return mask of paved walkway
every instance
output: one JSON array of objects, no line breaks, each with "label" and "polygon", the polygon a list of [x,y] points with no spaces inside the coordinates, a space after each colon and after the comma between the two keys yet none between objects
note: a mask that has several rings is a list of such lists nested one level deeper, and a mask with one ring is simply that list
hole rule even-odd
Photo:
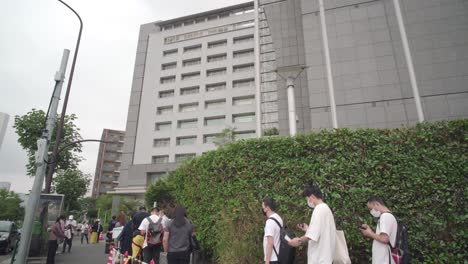
[{"label": "paved walkway", "polygon": [[[104,254],[105,246],[105,242],[101,241],[97,244],[85,244],[81,245],[79,239],[74,239],[72,248],[70,253],[58,254],[56,257],[56,264],[107,264],[108,254]],[[59,251],[61,252],[62,247],[59,247]]]}]

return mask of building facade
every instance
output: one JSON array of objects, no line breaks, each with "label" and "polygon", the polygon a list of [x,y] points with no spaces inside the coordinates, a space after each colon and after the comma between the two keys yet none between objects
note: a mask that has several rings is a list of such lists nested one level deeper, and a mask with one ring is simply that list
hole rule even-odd
[{"label": "building facade", "polygon": [[9,119],[9,115],[5,113],[1,113],[0,111],[0,150],[5,136],[8,124]]},{"label": "building facade", "polygon": [[[141,25],[122,161],[122,172],[118,187],[112,193],[142,199],[147,184],[176,168],[179,161],[199,155],[216,147],[210,141],[226,127],[234,127],[241,138],[258,136],[275,129],[281,135],[289,135],[288,105],[286,83],[275,71],[280,68],[299,66],[306,67],[295,80],[296,123],[298,134],[332,127],[318,1],[312,0],[258,0],[258,25],[252,2],[172,20]],[[399,30],[392,0],[325,0],[325,11],[338,122],[339,127],[393,128],[415,124],[418,119]],[[429,121],[468,117],[468,2],[463,0],[400,0],[411,49],[425,117]]]},{"label": "building facade", "polygon": [[104,129],[101,137],[101,141],[99,149],[92,192],[92,197],[97,197],[110,191],[117,185],[120,176],[120,172],[122,152],[125,132],[116,130]]}]

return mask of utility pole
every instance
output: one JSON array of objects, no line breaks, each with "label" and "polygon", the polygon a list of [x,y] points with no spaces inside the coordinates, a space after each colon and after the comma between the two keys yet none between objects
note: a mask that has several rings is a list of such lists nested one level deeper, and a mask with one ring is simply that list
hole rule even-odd
[{"label": "utility pole", "polygon": [[36,172],[33,186],[27,202],[23,224],[22,236],[21,238],[17,257],[14,263],[17,264],[25,264],[29,253],[29,249],[33,230],[35,214],[39,203],[41,191],[44,181],[45,173],[47,165],[46,160],[52,134],[54,130],[60,96],[63,84],[70,51],[66,49],[63,52],[60,68],[55,75],[55,86],[52,99],[48,111],[46,127],[43,131],[41,138],[37,140],[38,149],[36,153]]}]

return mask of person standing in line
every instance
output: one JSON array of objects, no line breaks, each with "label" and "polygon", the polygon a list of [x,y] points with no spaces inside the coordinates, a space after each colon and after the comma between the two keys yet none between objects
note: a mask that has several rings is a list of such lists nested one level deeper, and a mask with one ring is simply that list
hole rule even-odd
[{"label": "person standing in line", "polygon": [[163,242],[164,251],[167,255],[168,264],[190,264],[190,251],[191,237],[194,233],[194,227],[191,221],[186,218],[186,209],[182,207],[176,207],[175,212],[174,219],[170,222],[167,228],[164,233],[164,237]]},{"label": "person standing in line", "polygon": [[160,208],[159,215],[162,219],[162,223],[164,230],[166,230],[168,225],[171,221],[171,219],[167,217],[165,213],[165,209],[163,207],[161,210]]},{"label": "person standing in line", "polygon": [[137,259],[141,258],[145,237],[146,236],[141,235],[141,231],[139,230],[138,229],[144,219],[150,216],[150,212],[149,214],[144,206],[140,206],[138,212],[133,215],[132,219],[134,230],[133,229],[132,245],[131,243],[132,251],[132,257]]},{"label": "person standing in line", "polygon": [[103,230],[103,228],[101,224],[100,223],[100,219],[97,219],[94,224],[92,228],[92,232],[93,232],[92,236],[91,243],[99,243],[99,239],[100,235]]},{"label": "person standing in line", "polygon": [[371,196],[366,203],[372,217],[379,218],[377,225],[375,234],[367,224],[363,224],[360,228],[361,233],[366,237],[373,239],[372,250],[372,264],[387,264],[389,263],[394,264],[394,260],[391,256],[389,242],[393,247],[395,246],[398,224],[396,219],[389,209],[386,206],[382,198],[378,196]]},{"label": "person standing in line", "polygon": [[280,248],[280,226],[283,227],[283,221],[281,217],[276,213],[277,206],[275,202],[272,198],[265,198],[262,203],[262,212],[267,218],[265,225],[264,232],[263,247],[265,264],[279,264],[278,256]]},{"label": "person standing in line", "polygon": [[[152,259],[155,264],[159,264],[159,258],[162,251],[162,241],[158,244],[153,244],[149,243],[152,234],[149,231],[150,225],[156,224],[160,224],[162,227],[162,218],[159,217],[159,208],[156,207],[151,209],[151,215],[144,219],[141,223],[138,229],[140,230],[140,234],[145,237],[143,245],[143,261],[149,264]],[[161,230],[161,233],[164,233],[164,230]]]},{"label": "person standing in line", "polygon": [[89,230],[89,224],[88,226],[87,221],[83,221],[82,225],[81,238],[81,244],[83,244],[83,238],[87,238],[86,239],[87,244],[89,244],[88,236]]},{"label": "person standing in line", "polygon": [[311,217],[310,226],[304,223],[298,224],[298,228],[304,231],[305,235],[301,237],[292,239],[288,242],[292,247],[297,247],[304,243],[308,242],[308,247],[307,254],[308,264],[331,264],[333,261],[333,257],[335,252],[336,228],[333,213],[326,203],[323,202],[323,194],[317,186],[313,186],[305,189],[303,193],[309,207],[314,209]]},{"label": "person standing in line", "polygon": [[56,221],[52,227],[49,233],[48,244],[47,264],[55,264],[55,258],[56,252],[58,248],[58,240],[66,239],[65,238],[65,236],[63,226],[65,222],[66,217],[62,215],[62,216],[58,217]]},{"label": "person standing in line", "polygon": [[121,224],[119,225],[123,227],[124,225],[125,227],[126,221],[126,217],[124,212],[122,211],[121,210],[117,217],[117,222]]},{"label": "person standing in line", "polygon": [[68,253],[72,252],[71,251],[72,244],[75,233],[75,232],[77,225],[76,221],[74,220],[74,216],[72,215],[70,215],[68,220],[66,221],[65,226],[65,232],[66,238],[64,242],[63,247],[62,253],[65,253],[67,245],[68,245]]}]

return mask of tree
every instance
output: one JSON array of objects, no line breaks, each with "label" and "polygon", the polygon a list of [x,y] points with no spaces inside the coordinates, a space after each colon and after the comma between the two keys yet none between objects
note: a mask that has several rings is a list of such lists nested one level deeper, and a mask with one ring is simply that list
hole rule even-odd
[{"label": "tree", "polygon": [[80,206],[78,202],[78,199],[85,195],[91,179],[90,175],[84,174],[78,170],[69,169],[67,170],[58,171],[57,175],[54,179],[55,190],[59,194],[65,194],[64,202],[65,210],[68,212],[74,210],[79,210]]},{"label": "tree", "polygon": [[18,194],[12,191],[8,191],[4,189],[0,189],[0,220],[6,220],[15,221],[22,220],[23,218],[24,212],[24,208],[19,205],[23,202],[22,201]]},{"label": "tree", "polygon": [[228,128],[223,129],[221,133],[217,135],[213,141],[214,145],[218,147],[223,146],[227,144],[235,141],[235,133],[234,135],[235,128],[228,127]]},{"label": "tree", "polygon": [[175,199],[173,193],[175,188],[173,186],[167,179],[160,179],[149,185],[145,194],[145,201],[148,206],[152,206],[153,202],[157,202],[158,206],[164,208],[173,207],[175,204]]},{"label": "tree", "polygon": [[[27,151],[28,159],[27,170],[27,174],[31,176],[35,175],[36,168],[35,161],[35,154],[37,150],[37,140],[42,135],[42,131],[45,129],[46,115],[42,110],[31,109],[33,110],[22,116],[15,116],[14,125],[15,131],[19,137],[18,141],[23,149]],[[57,170],[76,169],[82,157],[76,154],[77,153],[81,152],[81,144],[73,144],[73,145],[61,152],[59,158],[57,166]],[[73,114],[66,116],[63,130],[61,146],[76,141],[81,140],[80,130],[73,122],[78,118]],[[56,131],[58,126],[58,117],[52,137],[55,140]],[[54,143],[52,139],[52,141],[49,147],[49,151],[53,151]]]}]

